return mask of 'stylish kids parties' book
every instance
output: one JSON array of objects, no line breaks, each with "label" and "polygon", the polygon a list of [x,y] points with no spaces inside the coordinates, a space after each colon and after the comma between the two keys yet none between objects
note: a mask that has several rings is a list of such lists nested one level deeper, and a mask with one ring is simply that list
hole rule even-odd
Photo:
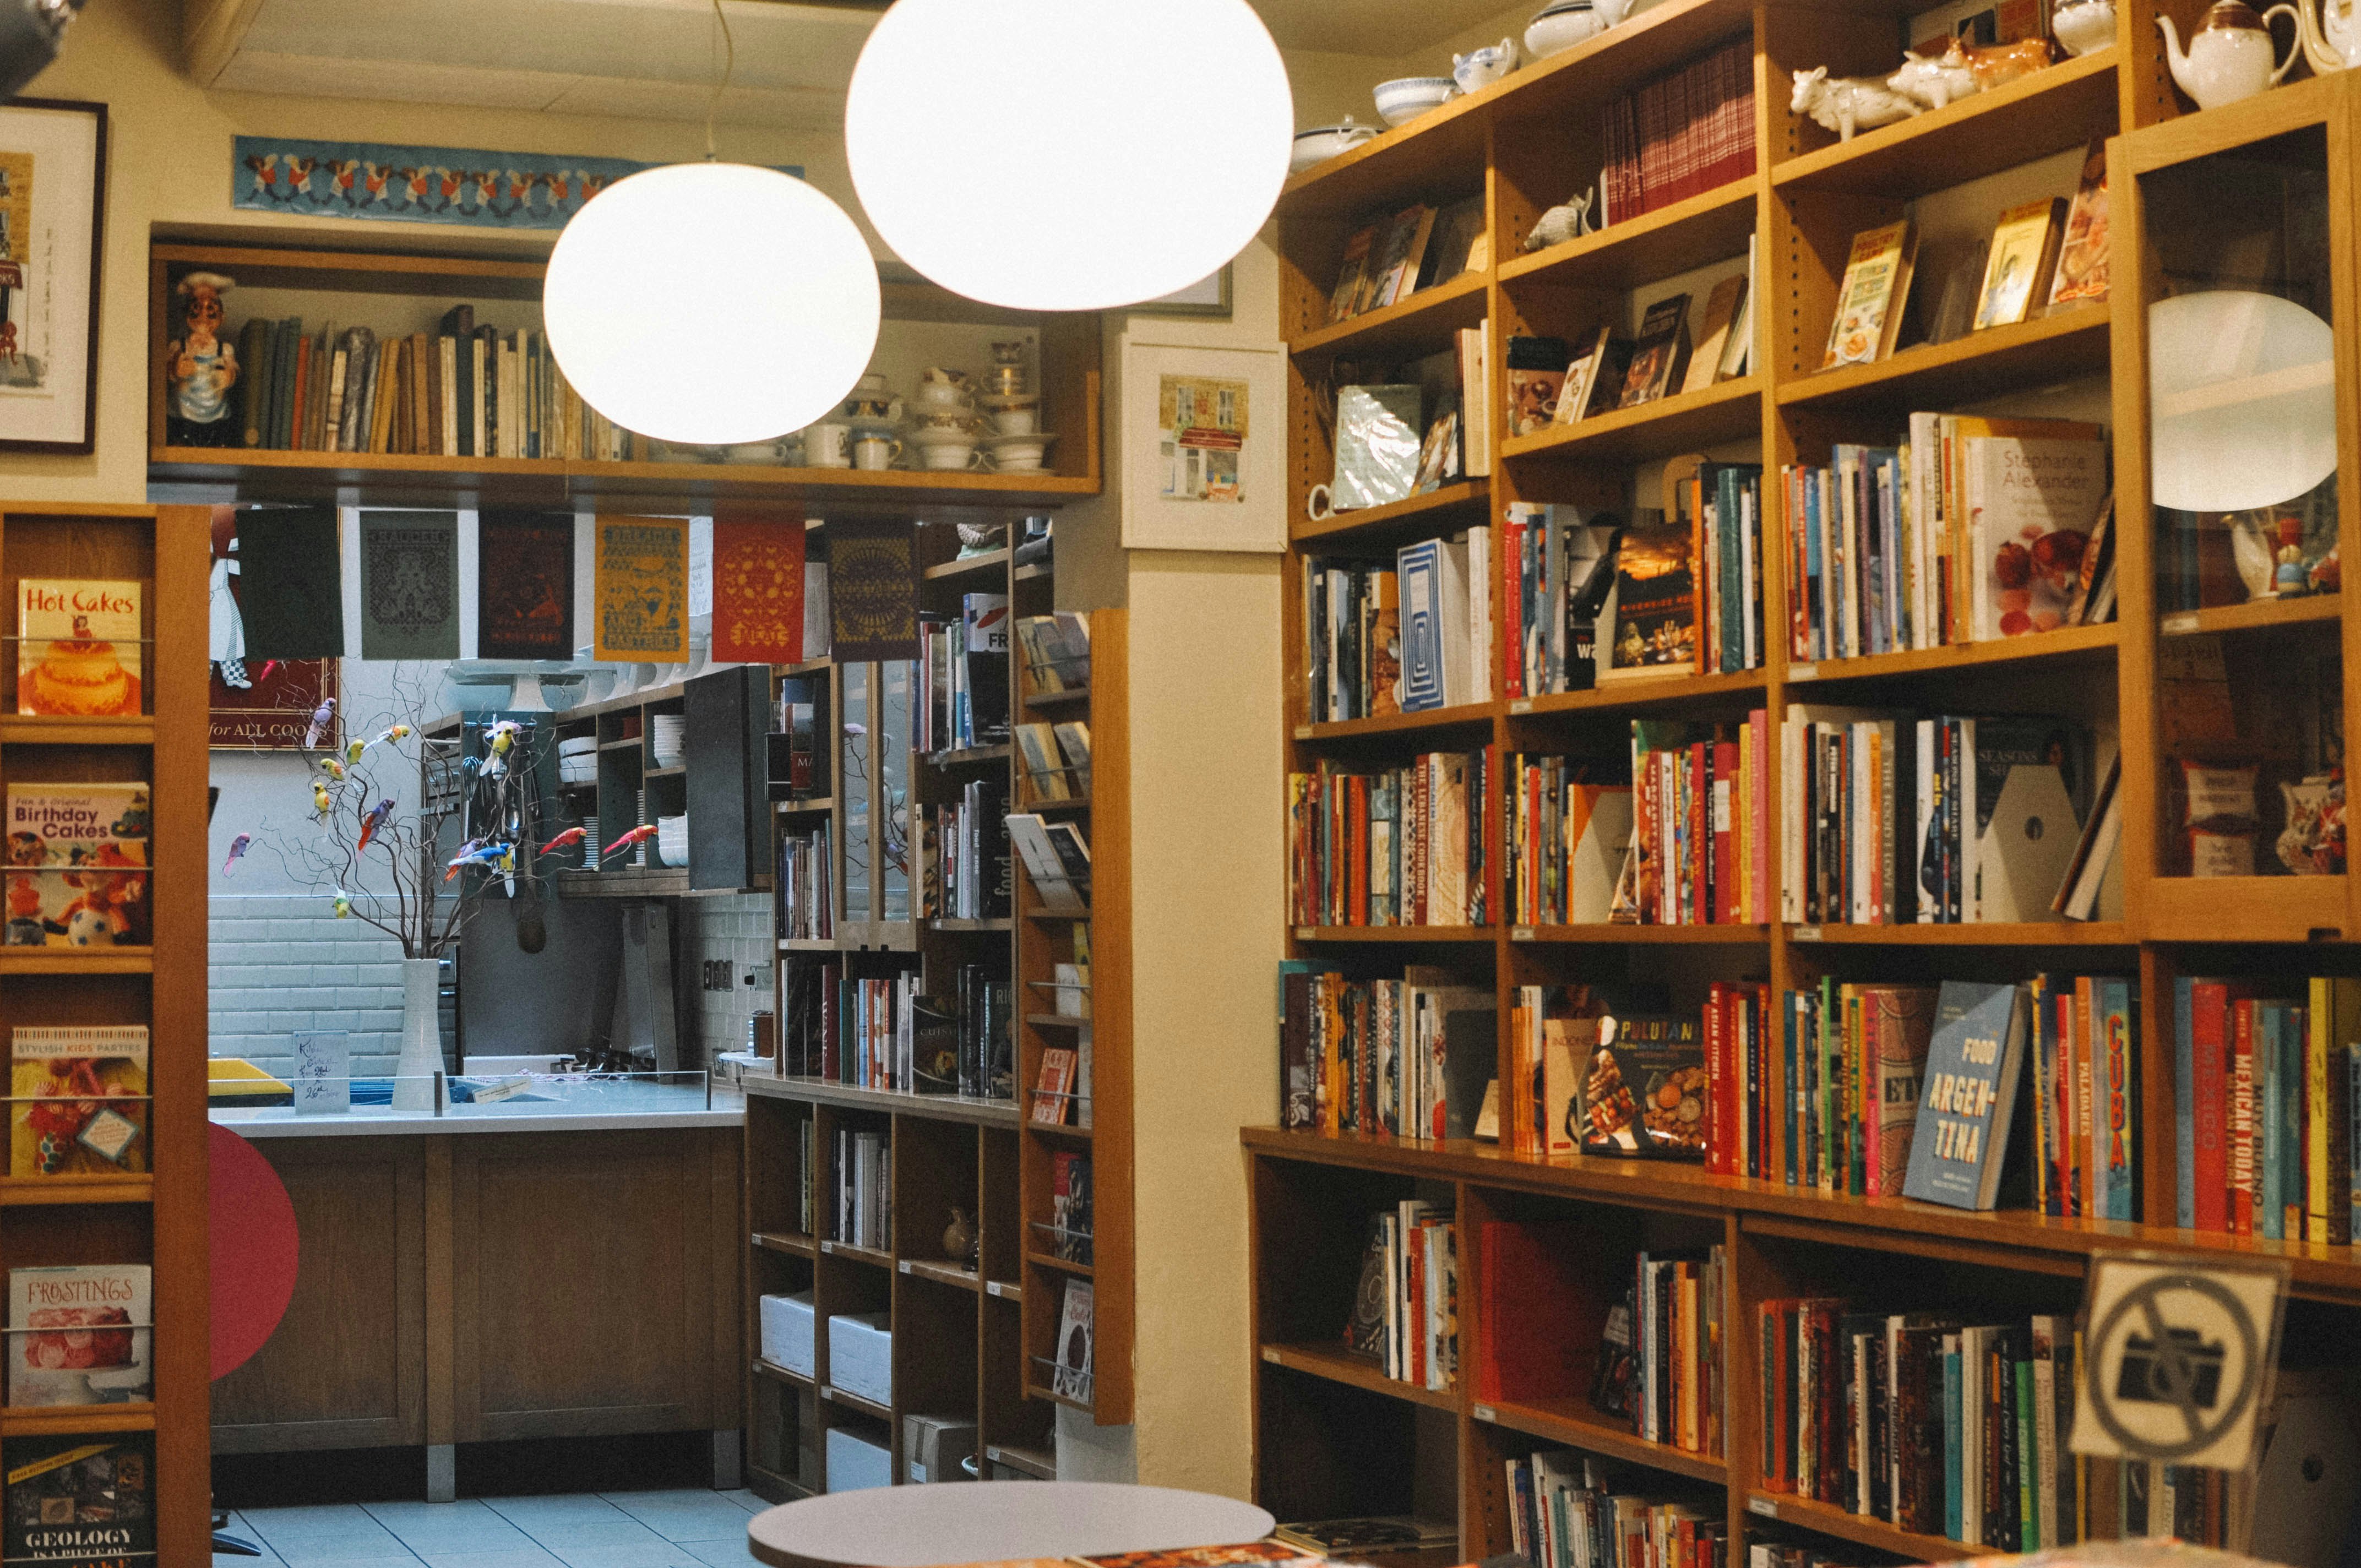
[{"label": "'stylish kids parties' book", "polygon": [[93,1405],[146,1400],[152,1398],[153,1370],[150,1343],[151,1269],[141,1263],[14,1268],[8,1275],[6,1398],[11,1407]]},{"label": "'stylish kids parties' book", "polygon": [[141,584],[137,582],[25,578],[19,584],[17,713],[27,715],[89,717],[136,715],[141,711]]},{"label": "'stylish kids parties' book", "polygon": [[59,1177],[139,1173],[148,1169],[148,1031],[146,1025],[16,1027],[11,1037],[10,1176]]},{"label": "'stylish kids parties' book", "polygon": [[148,861],[151,793],[145,783],[93,783],[73,784],[11,784],[7,787],[6,916],[0,937],[9,946],[148,946],[152,941]]}]

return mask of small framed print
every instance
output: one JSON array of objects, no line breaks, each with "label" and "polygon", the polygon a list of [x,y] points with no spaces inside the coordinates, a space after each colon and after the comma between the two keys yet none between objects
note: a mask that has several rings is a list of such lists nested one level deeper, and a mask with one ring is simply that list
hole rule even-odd
[{"label": "small framed print", "polygon": [[1144,342],[1126,333],[1122,354],[1124,378],[1122,542],[1126,548],[1279,553],[1287,541],[1283,415],[1286,360],[1283,348],[1216,348]]},{"label": "small framed print", "polygon": [[102,104],[21,98],[0,104],[0,450],[87,455],[93,448],[98,298],[105,164],[106,109]]},{"label": "small framed print", "polygon": [[1221,269],[1198,282],[1158,299],[1141,302],[1129,308],[1131,313],[1228,319],[1233,315],[1233,264],[1224,264]]}]

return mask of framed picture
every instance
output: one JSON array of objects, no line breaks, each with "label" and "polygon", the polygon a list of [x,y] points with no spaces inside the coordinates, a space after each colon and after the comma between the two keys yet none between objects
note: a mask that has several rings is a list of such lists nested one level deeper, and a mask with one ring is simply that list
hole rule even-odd
[{"label": "framed picture", "polygon": [[87,455],[93,447],[98,297],[105,159],[106,110],[101,104],[20,98],[0,104],[0,450]]},{"label": "framed picture", "polygon": [[1129,548],[1277,553],[1286,544],[1284,352],[1279,345],[1248,350],[1146,343],[1126,334],[1124,343],[1122,543]]},{"label": "framed picture", "polygon": [[1218,271],[1194,284],[1166,296],[1130,307],[1130,313],[1173,316],[1230,318],[1233,313],[1232,291],[1234,266],[1225,263]]},{"label": "framed picture", "polygon": [[[246,660],[239,564],[231,544],[236,534],[237,508],[222,504],[212,509],[212,566],[209,639],[209,746],[213,749],[248,751],[301,751],[313,715],[324,700],[339,696],[337,659]],[[333,748],[338,740],[333,731],[323,742]]]}]

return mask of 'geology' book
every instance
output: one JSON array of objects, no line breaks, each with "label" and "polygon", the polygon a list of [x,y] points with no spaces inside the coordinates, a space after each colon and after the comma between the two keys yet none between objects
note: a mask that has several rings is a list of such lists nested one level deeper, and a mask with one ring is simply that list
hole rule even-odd
[{"label": "'geology' book", "polygon": [[10,1566],[37,1563],[47,1568],[129,1568],[155,1562],[157,1555],[153,1435],[152,1431],[17,1436],[0,1443],[0,1472],[5,1472],[5,1530],[0,1530],[0,1559]]},{"label": "'geology' book", "polygon": [[2026,1012],[2023,987],[1947,981],[1940,987],[1903,1195],[1914,1199],[1970,1210],[1991,1210],[1995,1203],[2025,1047]]}]

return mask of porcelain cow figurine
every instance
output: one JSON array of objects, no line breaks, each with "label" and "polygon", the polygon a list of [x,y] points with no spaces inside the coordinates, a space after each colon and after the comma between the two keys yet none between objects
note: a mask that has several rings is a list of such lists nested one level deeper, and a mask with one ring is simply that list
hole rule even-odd
[{"label": "porcelain cow figurine", "polygon": [[1859,128],[1877,128],[1919,114],[1919,104],[1877,80],[1867,78],[1830,78],[1826,66],[1795,71],[1791,113],[1806,115],[1823,126],[1838,132],[1841,139],[1849,141]]}]

